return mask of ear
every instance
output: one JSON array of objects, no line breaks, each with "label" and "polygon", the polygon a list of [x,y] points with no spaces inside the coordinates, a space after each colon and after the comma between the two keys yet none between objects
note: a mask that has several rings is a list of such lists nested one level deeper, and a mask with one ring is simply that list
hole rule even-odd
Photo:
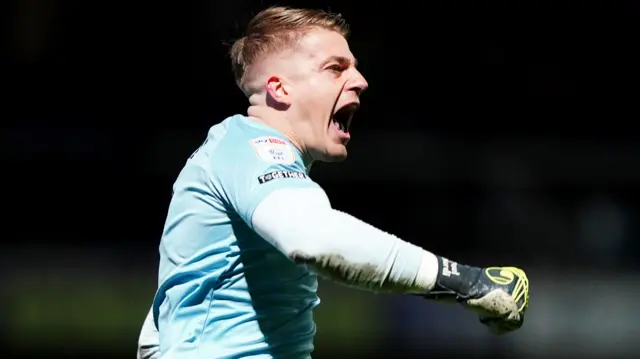
[{"label": "ear", "polygon": [[286,105],[290,105],[291,101],[289,92],[288,87],[285,83],[284,79],[280,77],[274,76],[270,76],[265,85],[265,89],[270,97],[278,103]]}]

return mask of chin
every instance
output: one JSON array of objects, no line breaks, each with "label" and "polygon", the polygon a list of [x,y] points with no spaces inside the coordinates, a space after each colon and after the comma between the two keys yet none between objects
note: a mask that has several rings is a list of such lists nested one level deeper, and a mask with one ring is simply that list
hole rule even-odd
[{"label": "chin", "polygon": [[344,154],[338,155],[327,156],[327,158],[323,161],[326,162],[330,163],[333,162],[340,162],[344,161],[347,157],[347,155],[345,152]]},{"label": "chin", "polygon": [[347,150],[346,146],[342,144],[331,143],[324,146],[324,148],[318,147],[314,150],[310,152],[311,157],[314,161],[329,162],[327,163],[337,162],[341,162],[347,158]]},{"label": "chin", "polygon": [[347,157],[348,153],[345,145],[339,145],[335,147],[341,147],[339,148],[329,148],[325,153],[325,155],[323,161],[326,162],[339,162],[344,161]]}]

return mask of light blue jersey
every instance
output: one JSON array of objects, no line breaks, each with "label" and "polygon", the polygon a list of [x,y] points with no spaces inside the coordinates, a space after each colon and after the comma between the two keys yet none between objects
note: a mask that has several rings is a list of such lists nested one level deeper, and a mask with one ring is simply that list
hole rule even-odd
[{"label": "light blue jersey", "polygon": [[237,114],[211,128],[203,145],[189,158],[175,183],[160,246],[159,285],[153,304],[154,318],[159,329],[162,358],[204,358],[211,359],[230,358],[309,358],[316,329],[311,312],[320,302],[316,294],[317,277],[304,268],[296,265],[273,246],[255,233],[251,225],[252,214],[258,204],[274,190],[293,187],[306,188],[319,186],[310,179],[300,152],[280,132]]}]

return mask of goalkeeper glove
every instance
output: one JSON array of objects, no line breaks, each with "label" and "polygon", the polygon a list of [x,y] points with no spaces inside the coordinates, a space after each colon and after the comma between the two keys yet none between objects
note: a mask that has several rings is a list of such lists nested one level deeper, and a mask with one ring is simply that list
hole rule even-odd
[{"label": "goalkeeper glove", "polygon": [[481,323],[489,327],[492,332],[499,335],[519,329],[523,323],[529,300],[529,287],[527,275],[521,269],[513,267],[495,267],[481,268],[463,265],[438,256],[439,269],[435,287],[423,297],[433,300],[453,300],[479,314]]}]

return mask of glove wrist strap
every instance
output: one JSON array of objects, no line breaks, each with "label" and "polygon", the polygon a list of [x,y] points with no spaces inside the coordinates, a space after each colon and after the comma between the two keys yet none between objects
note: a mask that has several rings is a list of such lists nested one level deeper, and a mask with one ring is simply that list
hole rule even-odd
[{"label": "glove wrist strap", "polygon": [[448,293],[455,294],[459,299],[463,299],[469,296],[471,288],[481,274],[481,268],[460,264],[443,257],[437,256],[438,262],[438,273],[435,286],[430,293]]}]

